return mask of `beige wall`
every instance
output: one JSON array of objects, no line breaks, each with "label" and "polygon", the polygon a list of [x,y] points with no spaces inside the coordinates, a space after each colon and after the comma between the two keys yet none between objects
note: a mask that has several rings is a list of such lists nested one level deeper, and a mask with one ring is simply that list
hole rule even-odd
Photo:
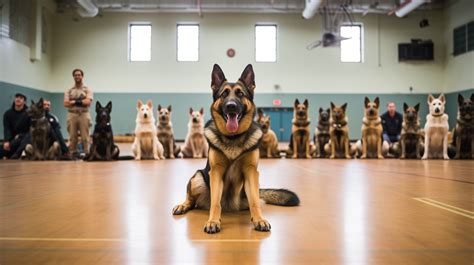
[{"label": "beige wall", "polygon": [[43,1],[44,8],[46,7],[45,11],[48,36],[47,37],[49,41],[47,45],[47,49],[46,53],[43,53],[40,61],[30,62],[30,47],[7,38],[0,38],[0,81],[2,81],[14,84],[46,91],[50,89],[51,79],[51,68],[52,64],[51,59],[53,39],[53,11],[56,9],[52,0]]},{"label": "beige wall", "polygon": [[443,91],[448,92],[460,91],[474,88],[474,52],[469,52],[455,57],[451,55],[453,50],[453,29],[470,21],[474,21],[474,1],[470,0],[460,0],[458,1],[450,1],[451,3],[444,13],[445,29],[445,38],[446,48],[445,53],[447,54],[444,74],[445,76]]},{"label": "beige wall", "polygon": [[[364,24],[365,63],[340,63],[339,48],[320,48],[310,51],[305,50],[306,45],[321,37],[320,17],[308,21],[300,18],[300,14],[205,14],[201,19],[195,14],[139,14],[105,13],[103,17],[73,21],[70,15],[55,15],[55,24],[53,64],[50,86],[52,91],[63,91],[72,84],[71,71],[75,66],[85,69],[85,81],[97,92],[208,92],[210,83],[210,72],[214,63],[219,63],[230,80],[235,80],[247,63],[253,63],[256,73],[257,89],[261,92],[275,92],[274,86],[279,84],[281,93],[408,93],[411,85],[416,93],[423,93],[431,91],[441,91],[443,84],[444,55],[443,12],[436,11],[413,14],[403,19],[381,15],[371,15],[356,18]],[[127,46],[128,22],[149,20],[152,24],[152,62],[127,62]],[[260,22],[276,22],[278,26],[278,63],[254,63],[254,24]],[[201,25],[200,34],[200,62],[176,62],[176,37],[175,28],[177,22],[197,22]],[[432,39],[435,43],[435,60],[431,62],[415,63],[398,63],[397,43],[409,42],[411,38]],[[422,14],[430,19],[431,27],[421,29],[417,26]],[[236,56],[230,60],[224,55],[228,47],[236,49]]]}]

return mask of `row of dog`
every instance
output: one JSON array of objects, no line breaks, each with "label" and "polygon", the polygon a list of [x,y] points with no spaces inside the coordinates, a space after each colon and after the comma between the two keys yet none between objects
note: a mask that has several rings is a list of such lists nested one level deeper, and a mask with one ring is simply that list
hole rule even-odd
[{"label": "row of dog", "polygon": [[358,157],[363,159],[368,158],[383,158],[390,152],[399,158],[448,159],[448,147],[453,157],[457,159],[474,159],[474,93],[470,98],[464,99],[463,95],[458,95],[458,110],[457,123],[454,132],[452,145],[448,145],[448,136],[449,130],[448,115],[444,113],[446,100],[442,93],[437,99],[430,94],[428,98],[429,112],[424,129],[421,128],[419,118],[419,103],[412,108],[404,103],[404,110],[401,137],[400,141],[391,146],[383,140],[382,135],[383,129],[379,111],[380,102],[378,97],[373,101],[366,97],[364,104],[365,108],[361,131],[362,139],[351,145],[349,139],[348,119],[346,115],[347,103],[337,106],[331,102],[331,109],[319,109],[319,116],[313,139],[314,145],[310,143],[310,123],[307,99],[302,104],[297,99],[294,104],[294,115],[289,148],[285,150],[279,150],[276,134],[271,130],[269,117],[260,112],[257,120],[264,133],[260,151],[261,157],[280,157],[281,152],[285,152],[287,157],[298,158],[324,157],[335,158],[347,158]]},{"label": "row of dog", "polygon": [[[262,129],[263,135],[259,148],[261,158],[280,158],[282,153],[289,158],[383,158],[390,152],[399,158],[439,158],[448,159],[448,117],[444,112],[445,98],[442,94],[436,99],[431,94],[428,98],[429,112],[424,130],[420,127],[419,116],[419,103],[413,108],[404,103],[402,132],[400,141],[391,147],[382,138],[382,125],[379,113],[379,97],[372,101],[365,97],[365,113],[362,123],[362,139],[350,145],[348,120],[346,113],[347,103],[337,107],[332,101],[330,109],[319,108],[318,124],[314,133],[313,143],[311,143],[310,134],[309,104],[307,100],[301,103],[296,99],[294,105],[294,115],[290,141],[288,149],[280,150],[275,132],[271,128],[270,117],[259,111],[256,120]],[[146,159],[173,159],[181,156],[185,158],[202,158],[207,156],[209,146],[204,134],[204,110],[195,111],[191,108],[189,112],[188,132],[183,146],[176,145],[171,118],[172,107],[164,108],[158,105],[158,122],[155,121],[153,104],[150,100],[145,104],[139,100],[137,106],[135,137],[132,147],[133,158],[137,160]],[[114,142],[111,122],[112,102],[104,106],[96,102],[96,122],[92,136],[92,144],[86,160],[104,160],[133,159],[130,157],[119,157],[120,150]],[[458,96],[458,112],[457,123],[450,151],[458,158],[469,159],[473,158],[474,142],[473,95],[465,100],[462,95]],[[59,144],[55,142],[40,146],[35,142],[48,142],[34,140],[43,138],[42,131],[32,130],[33,143],[27,146],[26,152],[28,157],[35,159],[42,157],[52,159],[59,154]],[[37,113],[42,111],[42,99],[37,103],[32,105],[30,112]],[[39,117],[32,117],[40,126],[42,113]]]}]

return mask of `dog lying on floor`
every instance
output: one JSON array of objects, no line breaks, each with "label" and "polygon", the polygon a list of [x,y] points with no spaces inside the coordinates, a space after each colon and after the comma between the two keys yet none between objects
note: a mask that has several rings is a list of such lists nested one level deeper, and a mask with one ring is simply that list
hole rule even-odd
[{"label": "dog lying on floor", "polygon": [[164,154],[165,158],[169,158],[173,159],[174,158],[179,157],[179,153],[181,152],[181,148],[178,146],[176,144],[174,136],[173,126],[171,121],[172,107],[170,104],[167,108],[162,108],[161,105],[158,105],[158,117],[157,128],[158,138],[164,149]]}]

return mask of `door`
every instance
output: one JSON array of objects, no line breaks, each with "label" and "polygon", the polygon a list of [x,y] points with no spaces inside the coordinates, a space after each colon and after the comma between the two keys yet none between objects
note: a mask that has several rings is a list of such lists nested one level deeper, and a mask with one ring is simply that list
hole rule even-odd
[{"label": "door", "polygon": [[265,115],[270,116],[272,130],[275,132],[279,141],[287,142],[290,140],[292,123],[293,113],[293,108],[259,108],[264,111]]}]

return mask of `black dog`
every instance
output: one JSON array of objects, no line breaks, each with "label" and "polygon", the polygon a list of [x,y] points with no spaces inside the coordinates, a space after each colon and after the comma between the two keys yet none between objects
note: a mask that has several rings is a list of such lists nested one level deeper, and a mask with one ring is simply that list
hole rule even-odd
[{"label": "black dog", "polygon": [[96,104],[96,122],[93,133],[92,138],[92,144],[90,148],[90,154],[84,159],[90,161],[104,161],[117,160],[119,156],[120,149],[115,145],[113,137],[113,133],[112,128],[110,122],[111,119],[110,114],[112,110],[112,102],[109,101],[104,108],[99,101]]},{"label": "black dog", "polygon": [[456,128],[454,132],[453,140],[453,144],[456,153],[454,159],[474,159],[474,98],[474,94],[471,94],[471,97],[466,99],[460,94],[458,96],[458,112]]},{"label": "black dog", "polygon": [[329,132],[330,128],[329,120],[330,116],[330,108],[326,109],[320,108],[319,110],[318,125],[315,130],[313,139],[315,147],[315,157],[320,158],[325,158],[330,156],[325,152],[324,147],[329,141],[330,140],[330,136]]}]

